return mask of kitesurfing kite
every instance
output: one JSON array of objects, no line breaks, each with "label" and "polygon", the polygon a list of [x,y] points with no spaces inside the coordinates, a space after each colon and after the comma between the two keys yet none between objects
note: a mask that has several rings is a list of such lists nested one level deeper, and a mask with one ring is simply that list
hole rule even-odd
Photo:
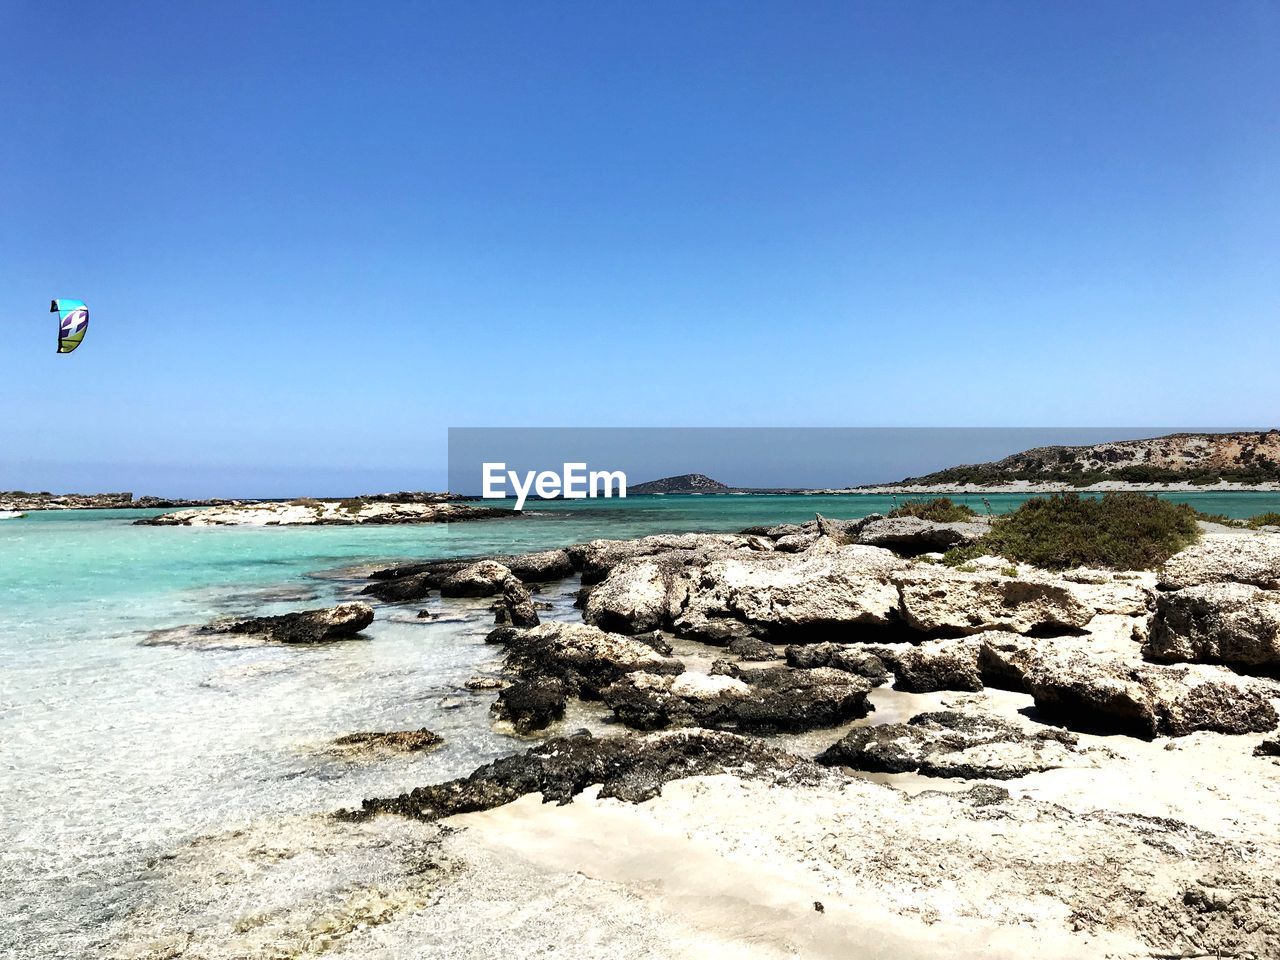
[{"label": "kitesurfing kite", "polygon": [[51,304],[51,311],[59,314],[58,342],[57,353],[71,353],[81,344],[87,330],[89,315],[88,309],[83,301],[72,299],[54,299]]}]

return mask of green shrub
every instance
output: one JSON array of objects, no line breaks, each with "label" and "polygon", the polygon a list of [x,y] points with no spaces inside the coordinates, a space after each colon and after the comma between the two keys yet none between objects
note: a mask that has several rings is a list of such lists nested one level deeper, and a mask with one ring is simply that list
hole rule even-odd
[{"label": "green shrub", "polygon": [[361,512],[367,503],[366,499],[359,497],[340,500],[338,505],[338,509],[345,512],[353,514],[357,514]]},{"label": "green shrub", "polygon": [[941,497],[928,500],[909,500],[889,512],[888,516],[892,518],[911,517],[938,522],[957,522],[969,520],[977,515],[973,509],[965,505],[954,503],[950,498]]},{"label": "green shrub", "polygon": [[1097,499],[1070,493],[1028,500],[1012,513],[995,519],[991,532],[975,545],[947,552],[946,562],[957,567],[984,553],[1049,569],[1064,569],[1081,566],[1121,569],[1152,569],[1199,538],[1196,512],[1191,507],[1136,493],[1108,493]]},{"label": "green shrub", "polygon": [[1248,527],[1255,529],[1265,526],[1280,526],[1280,512],[1269,512],[1260,515],[1256,515],[1248,519],[1245,523]]}]

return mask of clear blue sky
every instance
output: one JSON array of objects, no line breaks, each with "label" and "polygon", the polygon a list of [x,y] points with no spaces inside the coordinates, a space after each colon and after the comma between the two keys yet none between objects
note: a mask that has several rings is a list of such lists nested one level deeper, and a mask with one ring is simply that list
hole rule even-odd
[{"label": "clear blue sky", "polygon": [[[317,493],[438,483],[448,425],[1275,425],[1280,406],[1280,5],[1259,2],[415,3],[0,3],[0,486],[133,487],[141,492]],[[79,353],[55,357],[49,299],[84,298],[94,319]]]}]

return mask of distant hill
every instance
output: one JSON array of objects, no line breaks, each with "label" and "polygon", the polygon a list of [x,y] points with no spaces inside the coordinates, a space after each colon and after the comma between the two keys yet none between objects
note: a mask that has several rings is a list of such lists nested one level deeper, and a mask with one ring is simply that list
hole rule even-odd
[{"label": "distant hill", "polygon": [[1198,484],[1212,484],[1223,480],[1240,483],[1280,482],[1280,430],[1223,434],[1203,433],[1182,433],[1147,439],[1116,441],[1084,446],[1051,446],[1030,449],[993,462],[957,466],[900,482],[905,485],[950,484],[997,484],[1018,480],[1069,483],[1082,485],[1108,480],[1142,483],[1188,482]]},{"label": "distant hill", "polygon": [[686,494],[699,493],[710,494],[731,492],[731,487],[701,474],[685,474],[627,486],[627,495],[662,494]]}]

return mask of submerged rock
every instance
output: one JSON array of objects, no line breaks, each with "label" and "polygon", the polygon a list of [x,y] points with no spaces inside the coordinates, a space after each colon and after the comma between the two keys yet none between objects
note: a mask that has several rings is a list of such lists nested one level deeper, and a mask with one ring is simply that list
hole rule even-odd
[{"label": "submerged rock", "polygon": [[1280,593],[1238,583],[1211,583],[1160,594],[1143,653],[1151,660],[1221,663],[1252,668],[1280,668]]},{"label": "submerged rock", "polygon": [[415,730],[376,732],[358,732],[338,737],[330,743],[335,750],[348,755],[361,755],[374,757],[385,754],[410,753],[435,749],[444,743],[443,737],[425,728]]},{"label": "submerged rock", "polygon": [[347,816],[361,817],[379,813],[392,813],[428,820],[498,807],[530,793],[540,793],[545,801],[566,804],[590,785],[601,784],[600,796],[638,803],[660,794],[665,783],[678,779],[727,773],[793,782],[819,782],[825,775],[820,766],[752,738],[708,730],[681,730],[642,736],[629,735],[595,738],[588,735],[552,739],[526,752],[484,765],[467,777],[415,789],[398,797],[364,800],[361,811]]},{"label": "submerged rock", "polygon": [[784,667],[741,669],[729,664],[726,673],[703,674],[688,672],[673,677],[642,673],[629,674],[603,691],[603,699],[621,721],[634,728],[648,730],[671,726],[733,727],[744,732],[801,731],[832,726],[867,715],[872,708],[866,697],[872,685],[862,677],[829,668],[802,670]]},{"label": "submerged rock", "polygon": [[830,766],[844,766],[863,771],[895,773],[914,772],[933,777],[957,777],[967,779],[1011,779],[1067,765],[1077,753],[1077,737],[1060,730],[1040,730],[1029,733],[997,717],[953,711],[922,713],[904,723],[856,728],[816,758],[819,763]]}]

